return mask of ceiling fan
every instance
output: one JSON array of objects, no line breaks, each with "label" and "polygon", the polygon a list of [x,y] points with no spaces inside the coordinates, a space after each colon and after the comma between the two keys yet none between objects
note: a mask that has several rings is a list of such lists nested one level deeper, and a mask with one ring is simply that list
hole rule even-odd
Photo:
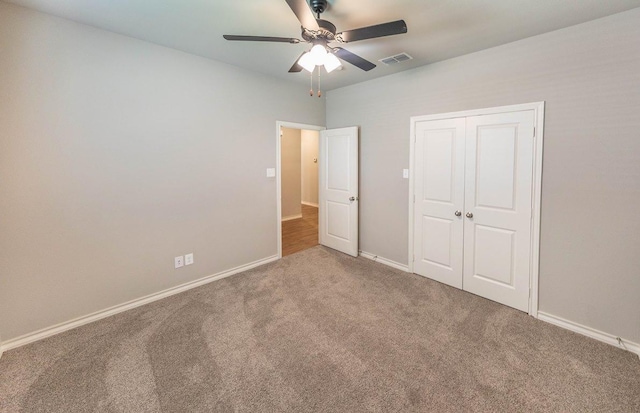
[{"label": "ceiling fan", "polygon": [[[301,0],[285,0],[301,23],[302,40],[313,45],[309,52],[305,52],[300,56],[289,70],[290,73],[300,72],[303,68],[312,73],[316,66],[324,66],[326,70],[330,72],[340,66],[339,58],[365,71],[373,69],[376,65],[361,57],[341,47],[330,46],[329,42],[347,43],[362,40],[407,33],[407,26],[404,20],[400,20],[336,33],[336,27],[331,22],[321,19],[320,15],[326,10],[328,4],[327,0]],[[226,40],[241,41],[279,42],[296,44],[302,41],[296,38],[270,37],[263,36],[223,35]],[[317,18],[312,15],[315,11]]]}]

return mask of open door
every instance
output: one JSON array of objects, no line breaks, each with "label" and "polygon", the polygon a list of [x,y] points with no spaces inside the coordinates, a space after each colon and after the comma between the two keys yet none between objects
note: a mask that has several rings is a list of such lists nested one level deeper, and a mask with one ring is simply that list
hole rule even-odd
[{"label": "open door", "polygon": [[350,127],[338,129],[320,131],[319,200],[319,240],[320,244],[356,257],[358,256],[358,127]]}]

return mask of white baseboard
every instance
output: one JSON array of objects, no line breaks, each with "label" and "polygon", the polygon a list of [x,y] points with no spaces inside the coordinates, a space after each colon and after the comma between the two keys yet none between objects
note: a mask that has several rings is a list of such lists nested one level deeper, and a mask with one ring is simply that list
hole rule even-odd
[{"label": "white baseboard", "polygon": [[318,208],[320,206],[316,203],[314,203],[302,201],[301,204],[314,207]]},{"label": "white baseboard", "polygon": [[293,215],[285,217],[282,217],[281,221],[283,222],[296,219],[302,218],[302,214],[296,214],[298,215]]},{"label": "white baseboard", "polygon": [[538,314],[538,319],[574,332],[594,339],[632,352],[636,354],[640,357],[640,344],[635,343],[622,339],[622,346],[617,337],[611,334],[600,331],[562,318],[539,311]]},{"label": "white baseboard", "polygon": [[398,269],[405,272],[409,272],[409,269],[407,265],[401,264],[396,262],[376,255],[363,251],[359,251],[359,255],[365,258],[384,264],[393,268]]},{"label": "white baseboard", "polygon": [[52,326],[12,339],[0,343],[0,357],[2,352],[28,344],[63,332],[131,309],[201,286],[265,264],[278,260],[278,256],[272,256],[259,260],[189,282],[121,304]]}]

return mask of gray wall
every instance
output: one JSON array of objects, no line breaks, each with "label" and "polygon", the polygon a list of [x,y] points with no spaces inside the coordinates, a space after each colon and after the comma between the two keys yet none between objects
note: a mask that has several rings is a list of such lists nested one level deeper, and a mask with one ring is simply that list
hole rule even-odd
[{"label": "gray wall", "polygon": [[[325,118],[323,100],[309,98],[307,89],[195,56],[48,16],[0,2],[0,335],[6,340],[155,292],[277,254],[276,180],[265,176],[266,168],[276,166],[275,124],[277,120],[322,125]],[[193,251],[196,264],[174,271],[173,257]]]},{"label": "gray wall", "polygon": [[413,116],[546,100],[539,300],[539,310],[640,343],[640,129],[640,8],[621,14],[390,76],[327,92],[327,127],[361,126],[360,238],[362,250],[402,263],[408,263],[408,180],[403,180],[401,170],[409,165],[409,120]]},{"label": "gray wall", "polygon": [[281,214],[284,219],[301,215],[301,179],[302,175],[301,156],[301,130],[297,129],[283,128],[281,140],[281,196],[282,200],[281,207]]}]

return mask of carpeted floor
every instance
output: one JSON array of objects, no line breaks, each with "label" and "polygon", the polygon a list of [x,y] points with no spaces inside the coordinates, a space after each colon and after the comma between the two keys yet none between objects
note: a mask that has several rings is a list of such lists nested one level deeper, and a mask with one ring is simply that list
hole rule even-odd
[{"label": "carpeted floor", "polygon": [[5,353],[0,362],[0,412],[155,412],[241,411],[245,412],[312,411],[335,412],[468,411],[640,412],[640,361],[636,355],[541,322],[525,314],[459,290],[361,258],[355,259],[319,246],[264,266]]}]

